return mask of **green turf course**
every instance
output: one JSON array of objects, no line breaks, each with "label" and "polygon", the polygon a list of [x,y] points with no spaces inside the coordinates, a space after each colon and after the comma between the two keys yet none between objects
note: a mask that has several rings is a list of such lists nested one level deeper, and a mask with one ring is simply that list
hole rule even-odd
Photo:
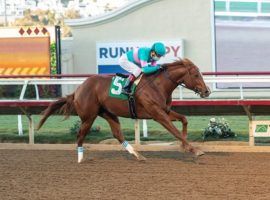
[{"label": "green turf course", "polygon": [[[70,129],[80,118],[73,116],[63,122],[63,116],[51,116],[39,132],[35,131],[35,143],[76,143],[76,135],[70,133]],[[28,142],[28,119],[23,115],[23,120],[24,136],[18,136],[17,129],[17,116],[13,115],[0,115],[0,142]],[[237,133],[237,138],[231,138],[226,140],[248,141],[248,119],[244,116],[225,116],[225,117],[233,131]],[[188,129],[188,139],[192,141],[202,141],[201,134],[208,125],[210,118],[215,116],[207,116],[205,117],[187,117],[189,122]],[[140,137],[142,141],[146,141],[150,140],[155,141],[173,141],[176,139],[170,134],[159,124],[152,120],[147,121],[149,138]],[[110,128],[106,121],[101,118],[97,118],[93,126],[101,126],[101,132],[93,132],[86,137],[86,142],[91,143],[97,143],[106,139],[113,138]],[[134,140],[134,121],[130,119],[120,118],[123,132],[127,140]],[[33,117],[36,126],[41,116],[33,116]],[[180,122],[173,122],[180,130],[182,126]],[[267,119],[267,117],[261,117],[255,119]],[[142,137],[142,130],[141,135]]]}]

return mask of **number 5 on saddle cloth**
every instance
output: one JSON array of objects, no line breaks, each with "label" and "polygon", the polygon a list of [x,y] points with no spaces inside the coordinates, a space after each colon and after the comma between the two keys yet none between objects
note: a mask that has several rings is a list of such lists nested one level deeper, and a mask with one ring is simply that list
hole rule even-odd
[{"label": "number 5 on saddle cloth", "polygon": [[142,75],[140,75],[134,83],[131,88],[131,94],[127,95],[122,93],[122,89],[124,86],[128,76],[126,75],[120,74],[116,74],[112,79],[111,85],[109,91],[109,96],[120,99],[124,100],[128,100],[130,114],[133,119],[136,119],[137,117],[135,103],[135,99],[134,95],[136,90],[136,88],[140,80]]}]

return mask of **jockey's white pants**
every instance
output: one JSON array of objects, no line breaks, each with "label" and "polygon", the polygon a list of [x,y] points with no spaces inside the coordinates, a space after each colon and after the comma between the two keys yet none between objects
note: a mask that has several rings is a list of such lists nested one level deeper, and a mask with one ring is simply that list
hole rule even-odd
[{"label": "jockey's white pants", "polygon": [[141,73],[141,68],[135,64],[129,61],[126,54],[123,54],[119,59],[119,63],[121,67],[127,71],[132,74],[137,78]]}]

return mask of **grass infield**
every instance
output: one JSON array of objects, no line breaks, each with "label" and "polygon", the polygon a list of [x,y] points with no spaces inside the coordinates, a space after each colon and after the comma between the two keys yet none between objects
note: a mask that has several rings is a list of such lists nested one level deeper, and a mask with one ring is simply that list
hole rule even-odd
[{"label": "grass infield", "polygon": [[[72,134],[70,130],[79,119],[78,117],[72,116],[68,119],[63,121],[63,116],[52,116],[47,121],[43,127],[39,131],[35,131],[35,143],[76,143],[76,134]],[[17,115],[0,115],[0,142],[28,142],[28,119],[23,115],[23,122],[24,136],[18,136],[17,126]],[[225,116],[224,118],[229,124],[232,130],[237,134],[237,138],[222,139],[225,140],[248,141],[248,118],[244,116]],[[175,138],[159,124],[152,120],[147,120],[148,130],[148,137],[144,138],[141,130],[141,141],[175,141]],[[201,135],[204,129],[208,126],[209,120],[212,116],[199,117],[187,117],[189,123],[188,126],[188,139],[191,141],[202,141]],[[103,140],[113,138],[110,128],[106,121],[101,118],[97,118],[93,126],[94,127],[98,126],[102,129],[98,132],[92,132],[86,136],[86,143],[98,143]],[[121,125],[124,136],[129,141],[134,140],[134,120],[124,118],[120,118]],[[32,117],[36,126],[40,118],[39,114]],[[178,129],[182,128],[181,122],[174,122]],[[142,121],[140,124],[142,130]],[[208,139],[212,141],[217,139]]]}]

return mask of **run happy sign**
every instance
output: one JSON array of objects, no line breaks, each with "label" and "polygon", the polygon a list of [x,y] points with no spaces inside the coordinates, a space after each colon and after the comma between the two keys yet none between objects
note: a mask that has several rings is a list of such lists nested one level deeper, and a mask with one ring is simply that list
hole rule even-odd
[{"label": "run happy sign", "polygon": [[[97,73],[100,74],[109,74],[118,72],[119,73],[128,73],[120,67],[118,63],[118,59],[119,59],[121,55],[125,54],[128,51],[138,47],[148,47],[150,48],[155,41],[151,41],[149,42],[116,42],[112,43],[106,42],[97,42],[96,44],[97,66]],[[178,40],[170,41],[172,40],[168,41],[160,41],[165,44],[166,48],[166,55],[160,59],[159,64],[172,62],[181,57],[182,58],[184,54],[183,41],[184,40]]]}]

